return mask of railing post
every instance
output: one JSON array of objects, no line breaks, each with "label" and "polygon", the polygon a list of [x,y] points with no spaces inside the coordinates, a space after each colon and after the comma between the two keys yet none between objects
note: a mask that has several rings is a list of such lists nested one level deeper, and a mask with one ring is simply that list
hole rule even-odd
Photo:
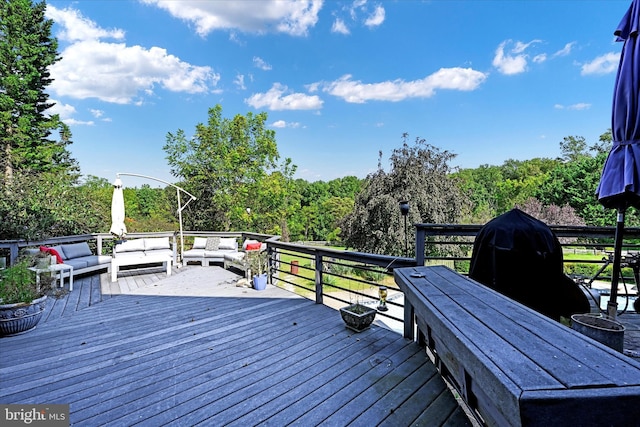
[{"label": "railing post", "polygon": [[276,285],[276,281],[274,278],[274,271],[276,267],[276,258],[279,257],[279,252],[276,251],[271,247],[267,244],[267,273],[268,283],[272,285]]},{"label": "railing post", "polygon": [[96,238],[96,254],[98,255],[102,255],[102,237],[101,235],[97,235]]},{"label": "railing post", "polygon": [[316,300],[316,304],[323,304],[323,290],[322,292],[323,284],[322,286],[323,280],[323,258],[321,254],[316,253],[315,258],[315,278]]},{"label": "railing post", "polygon": [[404,303],[404,337],[413,341],[415,337],[414,332],[414,309],[412,304],[405,298]]},{"label": "railing post", "polygon": [[425,266],[425,246],[426,230],[418,226],[416,229],[416,238],[415,245],[416,251],[415,255],[416,265],[419,266]]},{"label": "railing post", "polygon": [[18,257],[19,253],[19,248],[18,243],[11,243],[9,248],[10,252],[9,259],[9,266],[13,265],[16,261]]},{"label": "railing post", "polygon": [[[172,253],[173,259],[173,264],[174,266],[178,266],[177,261],[178,257],[177,256],[177,246],[176,235],[174,231],[172,238],[172,243],[173,255]],[[182,251],[180,254],[180,261],[181,261],[179,266],[182,267]]]}]

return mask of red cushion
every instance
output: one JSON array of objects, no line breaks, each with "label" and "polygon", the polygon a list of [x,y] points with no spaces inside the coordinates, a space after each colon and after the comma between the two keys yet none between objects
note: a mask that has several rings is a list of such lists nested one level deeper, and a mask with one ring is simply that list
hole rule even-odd
[{"label": "red cushion", "polygon": [[43,246],[40,246],[40,250],[43,252],[46,252],[55,257],[58,264],[62,264],[63,262],[63,260],[59,253],[55,249]]},{"label": "red cushion", "polygon": [[253,243],[247,243],[246,246],[246,250],[257,250],[261,249],[261,244],[260,242],[257,242]]}]

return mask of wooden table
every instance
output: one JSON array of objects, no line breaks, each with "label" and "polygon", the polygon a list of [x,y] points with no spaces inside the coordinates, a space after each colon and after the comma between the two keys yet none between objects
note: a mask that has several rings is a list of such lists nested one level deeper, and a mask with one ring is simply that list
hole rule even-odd
[{"label": "wooden table", "polygon": [[405,336],[413,338],[414,326],[417,322],[418,340],[428,348],[442,375],[450,379],[465,401],[486,424],[501,426],[597,426],[604,425],[621,426],[640,425],[640,363],[528,308],[444,266],[397,268],[393,273],[396,282],[405,295]]}]

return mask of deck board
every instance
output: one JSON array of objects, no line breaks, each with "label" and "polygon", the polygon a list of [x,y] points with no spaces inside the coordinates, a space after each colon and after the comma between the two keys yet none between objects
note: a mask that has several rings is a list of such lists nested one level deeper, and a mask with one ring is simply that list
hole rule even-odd
[{"label": "deck board", "polygon": [[422,349],[397,333],[376,325],[363,333],[355,334],[346,329],[335,310],[277,289],[260,292],[251,289],[235,290],[235,296],[164,296],[139,293],[163,284],[164,274],[151,270],[139,275],[125,270],[114,285],[109,285],[110,276],[104,274],[76,278],[73,292],[49,304],[48,313],[35,330],[19,336],[3,338],[0,362],[0,403],[65,403],[71,406],[71,424],[80,426],[111,425],[302,425],[408,425],[414,422],[425,425],[471,425]]}]

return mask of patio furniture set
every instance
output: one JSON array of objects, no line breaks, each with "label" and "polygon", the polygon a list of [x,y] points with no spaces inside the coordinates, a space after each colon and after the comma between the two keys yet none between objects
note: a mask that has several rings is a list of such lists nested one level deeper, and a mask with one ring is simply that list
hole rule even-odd
[{"label": "patio furniture set", "polygon": [[266,244],[255,240],[248,239],[243,242],[242,250],[239,250],[236,238],[205,237],[195,237],[192,249],[185,251],[183,255],[183,261],[185,264],[189,262],[197,263],[203,266],[208,266],[212,263],[223,263],[225,269],[232,267],[242,271],[247,276],[250,269],[250,263],[247,254],[253,251],[261,252],[266,250]]},{"label": "patio furniture set", "polygon": [[[73,290],[73,276],[105,269],[110,273],[111,281],[115,282],[122,267],[138,266],[162,263],[167,276],[171,276],[171,266],[176,263],[176,254],[171,245],[168,237],[154,237],[131,239],[116,243],[113,250],[113,255],[94,255],[87,242],[65,244],[49,247],[41,246],[39,250],[47,252],[52,256],[52,264],[46,267],[31,268],[39,275],[45,272],[52,272],[58,284],[62,288],[64,279],[68,276],[70,289]],[[183,253],[183,262],[186,264],[190,262],[206,266],[212,263],[223,263],[225,269],[232,267],[239,269],[246,274],[249,267],[248,261],[245,257],[246,251],[257,250],[265,250],[266,244],[252,240],[246,240],[241,251],[238,247],[238,243],[235,238],[205,237],[195,237],[193,247]]]}]

